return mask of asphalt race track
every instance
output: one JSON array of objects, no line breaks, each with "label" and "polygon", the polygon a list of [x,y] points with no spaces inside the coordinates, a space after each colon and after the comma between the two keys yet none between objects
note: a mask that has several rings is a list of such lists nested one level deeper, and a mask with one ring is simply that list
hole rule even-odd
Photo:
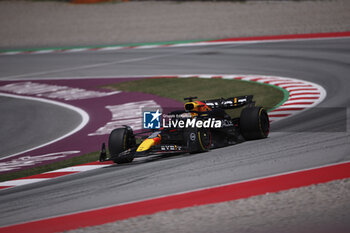
[{"label": "asphalt race track", "polygon": [[40,102],[27,99],[21,99],[0,96],[0,121],[2,125],[2,128],[0,132],[0,141],[5,143],[1,144],[0,157],[5,157],[16,154],[52,141],[62,136],[80,123],[81,119],[80,115],[75,112],[59,106],[48,103]]},{"label": "asphalt race track", "polygon": [[[0,191],[0,226],[7,225],[128,202],[244,180],[350,160],[349,132],[350,80],[350,38],[345,38],[332,39],[304,40],[256,43],[241,43],[220,45],[130,50],[122,50],[111,52],[93,52],[27,55],[0,56],[1,72],[1,80],[8,79],[12,80],[67,77],[66,78],[119,76],[126,77],[141,75],[194,74],[247,74],[270,75],[297,78],[317,83],[326,89],[327,97],[315,111],[307,111],[295,117],[289,118],[273,124],[272,132],[267,140],[246,142],[241,144],[200,154],[178,156],[174,157],[145,159],[128,165],[108,167],[39,183]],[[43,140],[31,130],[23,131],[26,137],[36,137],[38,141],[29,141],[27,146],[35,146]],[[43,132],[50,123],[50,121],[34,125],[38,132]],[[73,118],[66,127],[74,127],[77,119],[73,113],[63,113],[72,114]],[[15,137],[18,132],[13,132],[8,139]],[[349,212],[339,213],[349,217]],[[0,97],[1,102],[10,100]],[[17,105],[23,104],[16,100]],[[1,137],[2,142],[7,138]]]}]

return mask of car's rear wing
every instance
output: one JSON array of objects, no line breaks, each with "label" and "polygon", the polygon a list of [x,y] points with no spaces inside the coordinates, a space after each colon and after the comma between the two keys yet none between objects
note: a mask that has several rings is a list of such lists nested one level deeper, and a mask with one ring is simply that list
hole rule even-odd
[{"label": "car's rear wing", "polygon": [[225,98],[209,100],[201,101],[203,102],[211,108],[213,109],[218,108],[225,109],[229,109],[238,108],[246,105],[250,107],[251,107],[255,106],[255,102],[253,100],[253,95],[245,95],[247,96],[243,96],[233,97],[225,99]]}]

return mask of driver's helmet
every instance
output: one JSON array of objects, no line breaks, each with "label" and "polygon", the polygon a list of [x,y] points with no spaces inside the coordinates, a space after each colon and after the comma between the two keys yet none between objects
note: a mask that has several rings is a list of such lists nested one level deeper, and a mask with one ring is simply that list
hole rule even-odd
[{"label": "driver's helmet", "polygon": [[198,114],[194,112],[204,112],[211,111],[211,108],[206,104],[200,101],[191,101],[193,102],[189,102],[185,103],[185,107],[184,105],[186,111],[190,111],[192,116],[198,115]]}]

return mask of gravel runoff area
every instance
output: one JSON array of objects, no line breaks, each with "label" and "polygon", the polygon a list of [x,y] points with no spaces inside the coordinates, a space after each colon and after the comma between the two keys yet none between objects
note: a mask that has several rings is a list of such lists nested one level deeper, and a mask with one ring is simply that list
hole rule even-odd
[{"label": "gravel runoff area", "polygon": [[284,34],[346,31],[350,30],[350,0],[298,1],[250,1],[241,3],[233,2],[177,2],[151,1],[90,4],[73,4],[65,2],[12,1],[0,1],[0,49],[8,49],[54,47],[100,45],[110,45],[129,43],[201,39],[211,39],[235,37]]},{"label": "gravel runoff area", "polygon": [[170,210],[147,216],[143,216],[98,226],[69,231],[69,233],[135,233],[144,232],[161,233],[165,232],[198,233],[211,233],[215,232],[226,233],[275,233],[279,232],[288,233],[345,233],[350,232],[350,225],[348,222],[350,218],[350,210],[344,214],[340,215],[339,212],[344,213],[343,209],[350,209],[350,179],[344,179],[322,184],[314,185],[297,189],[293,189],[277,193],[262,195],[230,202],[221,203],[213,205],[207,205],[190,208]]}]

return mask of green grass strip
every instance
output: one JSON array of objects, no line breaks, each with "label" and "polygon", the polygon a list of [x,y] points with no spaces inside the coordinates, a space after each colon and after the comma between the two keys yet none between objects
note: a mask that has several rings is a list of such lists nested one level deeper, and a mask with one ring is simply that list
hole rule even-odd
[{"label": "green grass strip", "polygon": [[283,92],[283,99],[277,104],[272,107],[267,108],[267,112],[270,112],[276,109],[282,105],[288,100],[289,96],[289,92],[285,89],[278,86],[266,83],[262,83],[253,81],[246,80],[242,80],[242,81],[249,82],[256,84],[262,85],[269,86],[278,90],[282,92]]},{"label": "green grass strip", "polygon": [[[193,96],[197,96],[199,100],[214,99],[222,97],[225,98],[243,95],[253,95],[257,106],[262,106],[271,111],[281,105],[288,99],[289,93],[283,89],[269,84],[265,84],[249,81],[218,79],[184,78],[160,78],[158,79],[143,79],[131,81],[105,86],[102,88],[107,88],[115,90],[120,90],[126,92],[137,92],[148,93],[163,97],[177,100],[183,102],[183,97]],[[97,161],[99,156],[99,152],[94,152],[84,155],[64,160],[50,164],[15,172],[6,173],[0,176],[0,182],[25,177],[63,168],[82,164]],[[233,117],[239,116],[240,111],[232,110],[229,114]]]},{"label": "green grass strip", "polygon": [[263,84],[256,82],[236,80],[220,79],[185,78],[159,78],[155,79],[143,79],[104,86],[106,88],[128,92],[138,92],[147,93],[184,102],[183,98],[190,96],[197,96],[199,100],[204,100],[221,98],[225,98],[244,95],[253,95],[257,106],[261,106],[269,110],[274,109],[282,104],[288,98],[289,94],[281,88],[267,84]]}]

